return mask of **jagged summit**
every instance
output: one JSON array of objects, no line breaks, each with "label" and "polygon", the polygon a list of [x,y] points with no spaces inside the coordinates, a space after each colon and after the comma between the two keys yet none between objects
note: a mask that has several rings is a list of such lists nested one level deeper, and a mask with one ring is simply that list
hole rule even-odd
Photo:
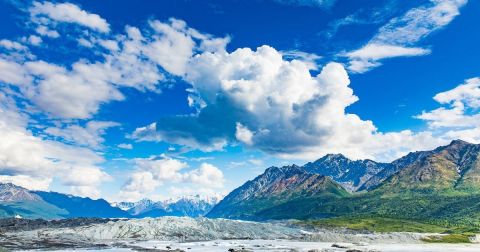
[{"label": "jagged summit", "polygon": [[376,162],[371,160],[351,160],[343,155],[341,154],[328,154],[313,162],[309,162],[302,167],[309,172],[323,175],[331,177],[332,179],[341,184],[349,191],[357,191],[360,189],[367,189],[370,187],[364,187],[365,183],[374,176],[383,170],[392,168],[390,164]]}]

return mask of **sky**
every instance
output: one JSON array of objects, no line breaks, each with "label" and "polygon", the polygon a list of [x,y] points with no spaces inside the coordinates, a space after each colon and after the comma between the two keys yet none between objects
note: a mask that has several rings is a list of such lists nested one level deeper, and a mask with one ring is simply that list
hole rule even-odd
[{"label": "sky", "polygon": [[371,159],[387,163],[412,151],[432,149],[456,139],[480,143],[480,59],[479,1],[455,0],[426,0],[412,1],[390,0],[355,1],[339,0],[200,0],[90,1],[28,1],[0,0],[0,165],[0,182],[10,182],[34,190],[48,190],[113,201],[135,201],[145,198],[160,200],[187,195],[223,195],[261,173],[266,167],[293,164],[301,165],[330,153],[341,153],[352,159]]}]

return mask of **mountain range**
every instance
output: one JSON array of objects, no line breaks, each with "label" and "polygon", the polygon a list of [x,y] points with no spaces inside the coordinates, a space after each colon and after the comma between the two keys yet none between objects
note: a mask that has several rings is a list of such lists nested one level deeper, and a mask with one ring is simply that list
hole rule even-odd
[{"label": "mountain range", "polygon": [[220,200],[222,196],[203,197],[199,195],[192,196],[187,196],[156,202],[149,199],[143,199],[137,202],[125,202],[113,203],[112,206],[120,208],[128,213],[132,216],[137,218],[148,217],[175,216],[182,216],[197,217],[206,215]]},{"label": "mountain range", "polygon": [[275,167],[268,168],[264,173],[234,190],[210,211],[207,217],[259,220],[274,219],[307,219],[354,216],[367,217],[383,217],[418,220],[430,222],[448,222],[480,225],[480,145],[471,144],[460,140],[456,140],[447,145],[428,151],[413,152],[390,163],[378,163],[371,160],[352,161],[340,154],[328,155],[314,162],[308,163],[302,167],[295,166]]},{"label": "mountain range", "polygon": [[33,218],[54,219],[84,217],[115,218],[136,218],[149,217],[172,216],[185,216],[196,217],[205,215],[218,201],[218,197],[203,198],[199,196],[191,196],[159,202],[155,202],[145,199],[134,203],[124,202],[111,204],[103,199],[92,199],[54,192],[36,191],[31,191],[19,186],[9,183],[0,183],[0,217],[14,217]]},{"label": "mountain range", "polygon": [[439,147],[433,150],[413,152],[390,163],[381,163],[370,160],[351,160],[340,154],[330,154],[302,166],[292,165],[280,167],[269,167],[265,172],[234,190],[220,201],[219,197],[205,198],[194,196],[156,202],[146,199],[136,202],[120,202],[111,204],[102,199],[96,200],[52,192],[32,191],[10,184],[0,184],[0,217],[12,217],[18,215],[28,218],[112,217],[138,218],[168,216],[206,216],[212,218],[226,218],[251,220],[341,218],[346,217],[382,217],[420,221],[432,223],[462,223],[468,225],[480,225],[480,145],[472,144],[456,139],[448,145]]}]

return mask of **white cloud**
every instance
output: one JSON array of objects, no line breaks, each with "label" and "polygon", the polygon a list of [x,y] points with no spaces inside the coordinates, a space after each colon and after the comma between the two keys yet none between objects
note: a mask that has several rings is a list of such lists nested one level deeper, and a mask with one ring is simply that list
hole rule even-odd
[{"label": "white cloud", "polygon": [[454,18],[460,14],[460,8],[464,6],[467,2],[467,0],[431,0],[429,3],[408,11],[402,16],[392,19],[384,26],[379,29],[379,31],[373,39],[374,42],[379,42],[401,44],[403,45],[415,43],[437,30],[442,28],[450,23]]},{"label": "white cloud", "polygon": [[155,176],[150,172],[144,171],[138,171],[140,172],[135,172],[131,174],[129,179],[123,187],[119,194],[120,194],[121,198],[128,201],[137,201],[143,198],[149,193],[153,192],[161,183],[153,177]]},{"label": "white cloud", "polygon": [[98,15],[89,13],[79,8],[76,4],[69,3],[33,2],[33,6],[29,10],[31,14],[33,19],[42,22],[46,22],[41,18],[45,16],[54,21],[61,22],[69,23],[73,23],[90,28],[91,29],[105,33],[110,31],[109,25],[106,20],[102,18]]},{"label": "white cloud", "polygon": [[[195,52],[202,50],[215,51],[223,49],[229,38],[215,38],[210,35],[201,33],[186,26],[185,22],[171,18],[166,24],[155,20],[150,22],[150,27],[144,32],[149,35],[144,37],[139,29],[131,26],[126,27],[125,35],[120,34],[111,39],[100,39],[91,34],[88,38],[77,38],[78,42],[91,48],[93,54],[98,55],[93,51],[100,47],[108,50],[101,55],[99,61],[91,62],[85,59],[79,59],[69,66],[64,66],[40,60],[32,61],[20,61],[0,59],[0,68],[5,68],[8,72],[0,74],[0,80],[4,79],[8,83],[19,86],[24,96],[42,110],[54,118],[67,119],[88,119],[98,112],[102,104],[125,99],[119,87],[128,87],[137,89],[141,91],[150,91],[159,92],[159,88],[165,79],[164,72],[175,75],[183,75],[187,63]],[[43,30],[38,32],[45,34],[49,28],[45,26],[40,26]],[[39,7],[38,3],[33,8]]]},{"label": "white cloud", "polygon": [[115,122],[103,121],[90,121],[86,123],[85,127],[78,125],[69,125],[65,127],[50,127],[45,130],[45,132],[53,136],[60,137],[65,140],[81,146],[86,146],[95,149],[101,148],[104,141],[102,136],[106,133],[106,129],[113,127],[119,126],[119,124]]},{"label": "white cloud", "polygon": [[21,65],[10,61],[0,60],[0,68],[5,68],[13,70],[18,70],[12,74],[7,74],[0,77],[3,81],[19,86],[22,93],[44,111],[55,117],[66,118],[88,118],[98,111],[100,104],[112,100],[119,100],[123,99],[123,95],[113,86],[106,82],[108,72],[103,72],[95,65],[91,65],[83,63],[77,63],[72,66],[73,70],[68,70],[63,67],[42,61],[35,61],[27,62]]},{"label": "white cloud", "polygon": [[19,84],[28,83],[31,81],[31,77],[30,77],[22,66],[22,65],[18,64],[18,63],[6,60],[0,58],[0,81],[2,82],[15,84]]},{"label": "white cloud", "polygon": [[136,128],[132,134],[129,137],[135,140],[140,141],[152,141],[159,142],[163,141],[177,144],[194,148],[199,149],[206,152],[210,152],[214,151],[221,150],[227,145],[227,140],[221,137],[214,137],[205,139],[206,142],[201,142],[196,139],[195,132],[178,132],[179,136],[176,135],[173,128],[171,130],[157,130],[157,123],[154,122],[146,126]]},{"label": "white cloud", "polygon": [[431,131],[436,133],[441,137],[447,139],[461,139],[475,143],[480,143],[480,113],[478,113],[478,109],[480,106],[480,78],[473,78],[465,80],[465,83],[459,85],[451,90],[439,93],[433,98],[443,106],[430,111],[424,111],[419,115],[416,116],[416,118],[426,121]]},{"label": "white cloud", "polygon": [[186,64],[192,55],[195,44],[191,36],[187,33],[186,24],[182,21],[174,19],[170,19],[172,23],[168,24],[157,21],[152,21],[149,25],[159,34],[154,36],[154,41],[146,45],[144,49],[147,56],[160,65],[167,71],[176,75],[184,75]]},{"label": "white cloud", "polygon": [[12,183],[30,190],[47,190],[52,180],[51,178],[39,178],[33,177],[26,175],[12,175],[14,176],[6,175],[0,175],[0,182],[5,183]]},{"label": "white cloud", "polygon": [[184,175],[184,180],[192,183],[201,185],[207,187],[216,187],[220,188],[223,187],[224,177],[222,171],[216,167],[210,164],[206,163],[202,163],[198,169],[189,172]]},{"label": "white cloud", "polygon": [[252,143],[253,133],[247,128],[241,124],[240,123],[236,123],[236,130],[235,135],[236,139],[248,145],[251,145]]},{"label": "white cloud", "polygon": [[98,187],[104,182],[112,179],[112,177],[97,167],[78,167],[61,176],[62,181],[64,185],[70,186],[71,192],[74,194],[81,196],[93,198],[100,198],[100,191]]},{"label": "white cloud", "polygon": [[167,158],[163,158],[159,159],[139,159],[135,160],[136,165],[138,169],[151,172],[157,180],[161,182],[170,181],[180,181],[184,178],[180,172],[183,169],[187,168],[189,166],[187,164],[181,161],[175,159]]},{"label": "white cloud", "polygon": [[193,56],[189,63],[185,78],[193,87],[191,91],[204,102],[205,106],[201,107],[197,114],[165,118],[145,127],[139,128],[132,134],[132,138],[145,141],[163,141],[205,150],[205,146],[213,146],[217,143],[225,144],[237,140],[268,153],[291,159],[314,159],[328,153],[343,153],[352,158],[374,158],[380,160],[391,160],[412,150],[431,148],[444,141],[438,140],[429,132],[416,133],[409,131],[381,133],[371,121],[363,120],[356,115],[346,113],[345,109],[358,100],[349,86],[349,77],[343,66],[337,63],[326,64],[318,75],[312,76],[308,63],[298,60],[286,60],[280,52],[268,46],[263,46],[254,51],[248,48],[240,48],[230,53],[224,52],[206,52]]},{"label": "white cloud", "polygon": [[460,14],[460,8],[466,4],[468,0],[431,0],[429,3],[409,10],[404,15],[392,19],[385,25],[379,29],[377,34],[365,45],[361,48],[341,55],[349,58],[349,68],[352,72],[363,73],[382,64],[379,61],[386,58],[419,56],[429,54],[431,50],[417,47],[411,47],[416,43],[433,32],[438,30],[449,24],[456,16]]},{"label": "white cloud", "polygon": [[36,31],[39,35],[46,36],[52,38],[56,38],[60,37],[60,34],[55,30],[53,30],[49,28],[48,27],[43,25],[39,25],[36,29]]},{"label": "white cloud", "polygon": [[188,168],[188,164],[179,160],[166,157],[157,158],[134,159],[136,170],[131,173],[129,178],[122,188],[120,194],[123,199],[134,201],[145,197],[145,195],[154,192],[159,185],[183,184],[187,184],[202,190],[210,188],[219,188],[223,187],[224,179],[222,171],[210,164],[206,163],[202,163],[198,169],[194,169],[189,171],[184,171]]},{"label": "white cloud", "polygon": [[0,47],[7,48],[5,49],[12,50],[27,50],[28,48],[20,43],[18,42],[5,39],[1,39],[3,40],[0,40]]},{"label": "white cloud", "polygon": [[1,181],[10,181],[29,188],[36,189],[46,189],[53,178],[58,178],[64,183],[72,187],[81,186],[87,186],[92,188],[96,188],[108,176],[96,165],[104,161],[102,157],[87,148],[77,147],[41,138],[32,134],[27,128],[29,117],[17,108],[14,100],[1,91],[0,94],[0,173],[2,173]]},{"label": "white cloud", "polygon": [[118,144],[117,147],[122,149],[126,149],[130,150],[134,148],[133,147],[132,144],[122,143],[120,144]]},{"label": "white cloud", "polygon": [[375,44],[368,44],[360,49],[344,54],[351,59],[349,68],[351,71],[361,73],[373,67],[376,67],[380,65],[379,60],[389,58],[398,57],[402,57],[419,56],[429,54],[430,50],[428,49],[412,47],[412,48],[393,45]]},{"label": "white cloud", "polygon": [[355,72],[361,73],[373,67],[376,67],[381,64],[377,60],[398,57],[405,57],[418,56],[425,55],[430,53],[429,49],[420,48],[416,47],[405,47],[394,45],[390,45],[369,43],[365,46],[357,50],[349,52],[344,55],[351,59],[349,69]]},{"label": "white cloud", "polygon": [[434,99],[438,102],[442,104],[454,103],[461,103],[467,106],[475,109],[480,108],[480,78],[472,78],[466,80],[464,84],[462,84],[451,90],[444,92],[442,92],[434,96]]},{"label": "white cloud", "polygon": [[37,46],[41,44],[43,40],[41,39],[43,38],[34,35],[30,35],[27,39],[28,43],[31,43],[29,44]]}]

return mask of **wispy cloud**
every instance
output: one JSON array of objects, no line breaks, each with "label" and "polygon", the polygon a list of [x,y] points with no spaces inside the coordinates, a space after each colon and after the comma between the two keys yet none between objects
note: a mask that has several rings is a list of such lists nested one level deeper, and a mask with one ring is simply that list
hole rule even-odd
[{"label": "wispy cloud", "polygon": [[377,34],[365,45],[361,48],[341,55],[350,58],[349,66],[349,70],[353,72],[362,73],[380,65],[382,59],[397,57],[407,57],[425,55],[431,52],[429,49],[424,49],[413,46],[418,42],[432,33],[448,25],[454,18],[460,14],[460,8],[466,4],[468,0],[431,0],[429,3],[409,10],[404,15],[392,19],[385,25],[379,29]]}]

